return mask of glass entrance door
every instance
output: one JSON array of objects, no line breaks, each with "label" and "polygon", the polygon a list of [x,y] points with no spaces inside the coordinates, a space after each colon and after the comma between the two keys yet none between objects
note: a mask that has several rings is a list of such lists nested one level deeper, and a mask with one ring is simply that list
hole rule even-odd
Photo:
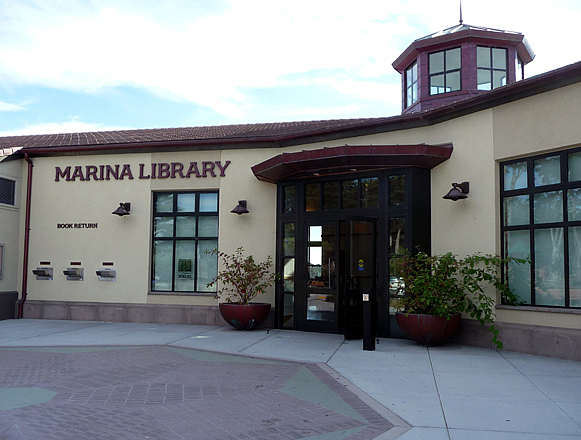
[{"label": "glass entrance door", "polygon": [[350,339],[362,338],[364,323],[363,313],[365,300],[370,300],[375,306],[376,296],[376,223],[374,219],[353,218],[341,221],[305,225],[306,249],[306,256],[304,292],[304,329],[312,331],[343,333]]},{"label": "glass entrance door", "polygon": [[306,230],[307,243],[306,262],[306,329],[315,331],[338,332],[338,305],[339,283],[339,249],[340,245],[339,238],[339,224],[336,222],[328,224],[315,224],[307,225]]},{"label": "glass entrance door", "polygon": [[367,218],[352,218],[347,220],[346,263],[346,278],[344,298],[345,306],[344,310],[345,316],[345,339],[360,339],[366,331],[372,332],[374,337],[377,323],[376,257],[376,220]]}]

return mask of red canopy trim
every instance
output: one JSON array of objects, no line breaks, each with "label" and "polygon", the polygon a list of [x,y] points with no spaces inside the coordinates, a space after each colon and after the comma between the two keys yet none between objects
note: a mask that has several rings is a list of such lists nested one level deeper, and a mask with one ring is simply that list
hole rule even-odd
[{"label": "red canopy trim", "polygon": [[344,146],[309,150],[293,153],[282,153],[252,167],[253,173],[259,180],[274,183],[281,181],[316,175],[327,175],[348,172],[390,168],[415,167],[431,169],[448,159],[451,155],[453,148],[452,144],[436,145],[418,144],[414,145],[390,145]]}]

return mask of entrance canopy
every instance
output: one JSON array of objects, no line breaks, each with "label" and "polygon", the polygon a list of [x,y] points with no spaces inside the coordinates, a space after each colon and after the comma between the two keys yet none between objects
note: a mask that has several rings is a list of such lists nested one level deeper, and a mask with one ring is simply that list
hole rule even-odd
[{"label": "entrance canopy", "polygon": [[282,153],[252,167],[253,174],[260,180],[272,183],[299,178],[359,171],[390,168],[413,167],[431,169],[448,159],[452,155],[453,144],[436,145],[417,144],[415,145],[386,145],[344,146],[309,150],[293,153]]}]

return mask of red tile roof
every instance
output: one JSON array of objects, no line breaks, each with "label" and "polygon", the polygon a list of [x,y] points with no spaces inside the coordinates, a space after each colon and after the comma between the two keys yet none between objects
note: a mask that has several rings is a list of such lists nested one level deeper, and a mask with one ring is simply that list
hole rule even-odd
[{"label": "red tile roof", "polygon": [[197,141],[219,141],[223,142],[242,141],[278,140],[316,133],[320,134],[333,131],[349,129],[387,121],[390,118],[368,118],[366,119],[354,119],[269,123],[215,126],[167,128],[159,129],[144,129],[113,131],[16,136],[0,137],[0,148],[19,148],[32,149],[56,147],[91,146],[105,146],[110,145],[178,142]]},{"label": "red tile roof", "polygon": [[20,157],[22,153],[28,153],[32,155],[61,154],[80,152],[88,153],[106,151],[124,152],[138,150],[156,150],[249,148],[260,146],[269,146],[276,147],[309,143],[412,128],[420,126],[426,126],[572,84],[581,82],[581,61],[525,80],[516,82],[480,95],[427,111],[398,116],[380,118],[344,119],[317,121],[289,122],[177,128],[129,130],[119,131],[0,137],[0,151],[21,148],[13,156]]}]

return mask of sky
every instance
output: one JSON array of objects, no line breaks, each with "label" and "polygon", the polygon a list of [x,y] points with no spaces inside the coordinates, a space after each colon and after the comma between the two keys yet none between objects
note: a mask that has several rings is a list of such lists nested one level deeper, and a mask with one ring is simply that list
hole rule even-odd
[{"label": "sky", "polygon": [[[401,113],[400,76],[390,64],[416,39],[458,24],[460,16],[459,0],[297,0],[289,1],[267,0],[0,0],[0,136],[134,129],[393,116]],[[526,78],[581,60],[581,47],[578,29],[581,18],[581,0],[551,0],[541,3],[528,0],[462,0],[463,23],[524,33],[537,57],[525,67]]]}]

